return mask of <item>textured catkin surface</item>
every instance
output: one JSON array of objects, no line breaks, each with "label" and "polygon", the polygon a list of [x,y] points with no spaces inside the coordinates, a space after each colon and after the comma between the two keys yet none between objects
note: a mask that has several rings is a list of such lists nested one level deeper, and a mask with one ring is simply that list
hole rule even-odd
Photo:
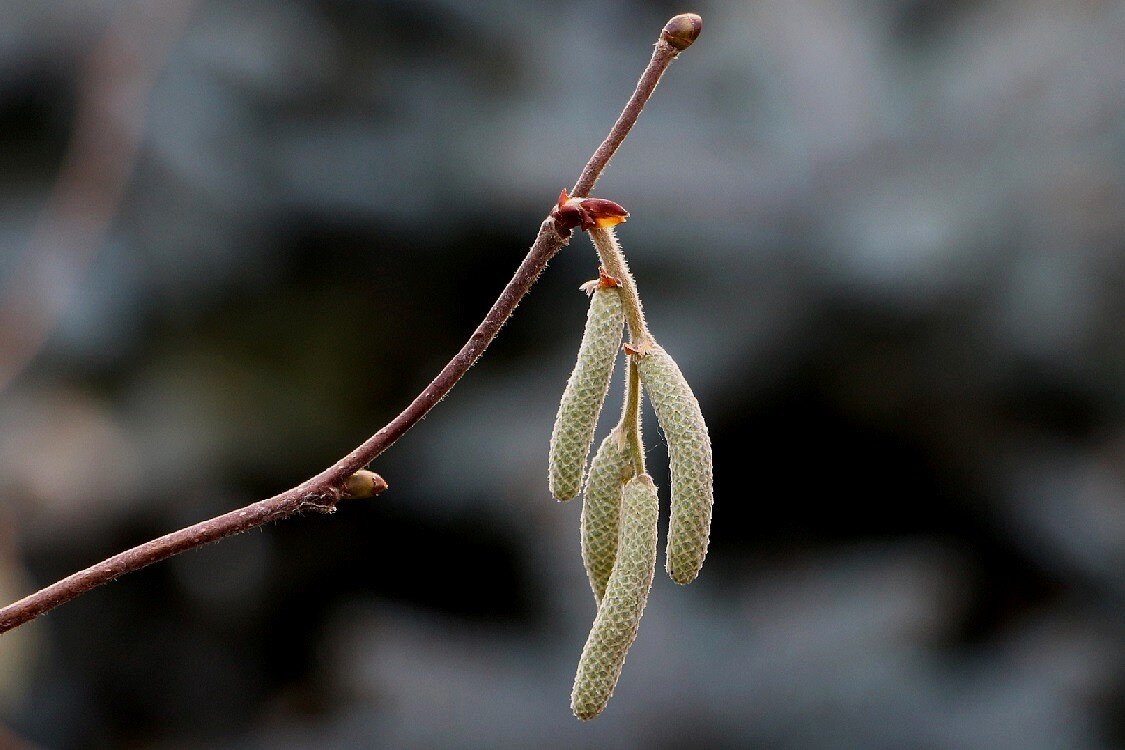
[{"label": "textured catkin surface", "polygon": [[671,508],[666,555],[666,568],[671,578],[679,584],[689,583],[698,575],[707,552],[713,501],[712,453],[709,435],[699,405],[686,380],[672,358],[659,345],[653,344],[646,355],[637,360],[638,371],[655,410],[668,445],[671,480]]},{"label": "textured catkin surface", "polygon": [[621,342],[624,322],[620,294],[617,288],[598,288],[593,294],[576,364],[565,388],[551,436],[549,459],[549,484],[551,493],[558,501],[569,500],[578,494],[597,419],[607,392],[615,361]]},{"label": "textured catkin surface", "polygon": [[598,715],[608,703],[618,679],[627,653],[634,640],[650,589],[656,561],[658,500],[656,487],[646,473],[627,482],[622,494],[620,530],[616,560],[602,601],[580,658],[572,695],[572,710],[579,719],[586,720]]},{"label": "textured catkin surface", "polygon": [[623,488],[633,469],[632,456],[627,444],[616,428],[603,440],[591,462],[584,493],[581,520],[581,548],[584,565],[597,603],[601,603],[616,558],[619,528],[619,514]]}]

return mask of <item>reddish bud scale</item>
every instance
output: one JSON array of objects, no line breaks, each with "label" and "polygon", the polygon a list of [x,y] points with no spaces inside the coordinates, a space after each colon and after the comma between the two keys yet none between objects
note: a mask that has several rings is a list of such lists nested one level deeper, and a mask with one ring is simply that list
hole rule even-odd
[{"label": "reddish bud scale", "polygon": [[616,288],[621,286],[621,280],[606,273],[604,267],[599,266],[598,288]]},{"label": "reddish bud scale", "polygon": [[610,200],[597,198],[570,198],[564,188],[560,194],[556,207],[552,211],[551,216],[555,219],[557,228],[561,231],[569,231],[575,228],[579,228],[585,231],[595,227],[611,227],[623,222],[628,218],[629,214],[622,206]]}]

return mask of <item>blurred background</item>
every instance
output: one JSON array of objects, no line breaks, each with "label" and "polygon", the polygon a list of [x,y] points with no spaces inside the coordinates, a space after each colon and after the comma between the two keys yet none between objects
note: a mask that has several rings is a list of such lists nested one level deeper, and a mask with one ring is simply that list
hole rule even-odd
[{"label": "blurred background", "polygon": [[[681,589],[659,570],[640,634],[606,714],[586,725],[569,715],[570,680],[595,610],[578,554],[578,503],[556,504],[546,490],[547,437],[584,323],[586,300],[576,287],[597,272],[590,241],[580,234],[552,264],[485,357],[431,415],[375,463],[391,485],[385,495],[249,533],[128,576],[0,638],[1,744],[49,748],[680,748],[1104,748],[1125,746],[1125,3],[1090,0],[780,0],[727,3],[281,0],[0,0],[0,591],[5,602],[151,537],[281,491],[323,469],[396,414],[466,339],[517,265],[560,188],[569,186],[624,104],[667,17],[690,8],[705,18],[701,40],[675,63],[596,191],[633,212],[621,230],[654,330],[699,394],[715,442],[716,500],[711,554],[698,582]],[[666,448],[650,414],[647,441],[656,482],[667,487]],[[602,429],[620,408],[616,382]]]}]

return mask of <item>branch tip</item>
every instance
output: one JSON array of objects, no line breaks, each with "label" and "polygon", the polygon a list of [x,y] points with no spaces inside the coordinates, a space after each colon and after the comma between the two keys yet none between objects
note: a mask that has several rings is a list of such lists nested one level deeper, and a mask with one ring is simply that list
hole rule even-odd
[{"label": "branch tip", "polygon": [[692,13],[684,13],[676,16],[669,20],[662,31],[661,38],[679,51],[683,51],[697,39],[702,29],[702,20],[699,15]]}]

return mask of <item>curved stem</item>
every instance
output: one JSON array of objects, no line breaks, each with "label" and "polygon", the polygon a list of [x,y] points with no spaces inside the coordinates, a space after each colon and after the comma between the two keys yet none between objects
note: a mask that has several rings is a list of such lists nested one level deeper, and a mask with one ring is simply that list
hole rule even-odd
[{"label": "curved stem", "polygon": [[641,425],[640,408],[641,385],[637,368],[633,356],[627,356],[626,390],[622,415],[618,428],[629,446],[633,461],[635,475],[646,473],[643,442],[641,438]]},{"label": "curved stem", "polygon": [[619,284],[625,316],[630,332],[630,342],[633,348],[643,351],[651,339],[644,316],[642,304],[638,294],[637,287],[613,228],[595,228],[588,231],[596,250],[605,273],[615,278]]},{"label": "curved stem", "polygon": [[[489,345],[551,258],[569,242],[570,233],[560,234],[551,218],[546,219],[526,257],[474,333],[432,382],[397,417],[332,466],[294,488],[242,508],[146,542],[63,579],[0,610],[0,634],[37,617],[91,589],[182,552],[294,515],[303,510],[333,511],[349,476],[381,454],[429,411],[453,388]],[[667,65],[679,52],[662,38],[630,100],[608,136],[588,162],[572,193],[585,197],[619,145],[624,140]]]},{"label": "curved stem", "polygon": [[570,192],[571,197],[587,197],[606,166],[636,121],[667,67],[674,60],[681,50],[666,41],[663,34],[657,41],[650,61],[638,82],[634,92],[609,133],[593,154]]},{"label": "curved stem", "polygon": [[144,543],[61,580],[0,610],[0,634],[38,616],[99,585],[177,554],[290,516],[302,510],[332,512],[349,477],[389,447],[446,395],[483,352],[549,261],[569,240],[555,233],[553,220],[549,218],[542,223],[535,243],[484,319],[461,349],[425,389],[394,419],[337,463],[296,487],[275,496]]}]

